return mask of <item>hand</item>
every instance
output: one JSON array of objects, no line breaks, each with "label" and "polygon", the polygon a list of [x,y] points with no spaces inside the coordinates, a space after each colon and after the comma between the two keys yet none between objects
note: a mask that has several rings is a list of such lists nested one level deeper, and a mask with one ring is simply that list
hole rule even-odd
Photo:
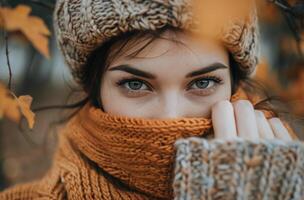
[{"label": "hand", "polygon": [[215,138],[232,139],[238,137],[251,140],[268,139],[273,139],[275,138],[287,141],[293,140],[292,139],[288,131],[279,118],[266,119],[263,112],[255,109],[249,100],[239,100],[233,103],[226,100],[216,103],[212,108],[212,118]]}]

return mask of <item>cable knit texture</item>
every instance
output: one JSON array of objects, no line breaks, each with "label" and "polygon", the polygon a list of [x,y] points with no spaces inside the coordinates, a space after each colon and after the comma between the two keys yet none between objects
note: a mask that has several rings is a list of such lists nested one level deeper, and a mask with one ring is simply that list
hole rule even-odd
[{"label": "cable knit texture", "polygon": [[[249,194],[254,190],[262,187],[270,191],[277,192],[287,191],[289,195],[298,194],[303,185],[299,176],[303,177],[303,152],[295,146],[291,148],[282,146],[279,151],[273,150],[271,146],[264,144],[253,146],[249,143],[210,143],[206,140],[196,148],[194,142],[180,142],[178,146],[178,155],[176,160],[176,149],[174,145],[177,141],[191,137],[206,138],[212,127],[212,120],[205,118],[185,118],[161,120],[153,119],[133,118],[108,114],[103,112],[87,103],[68,123],[60,132],[59,145],[55,155],[53,164],[49,171],[41,180],[25,184],[21,184],[0,193],[0,199],[11,200],[35,199],[44,200],[58,199],[87,200],[99,199],[112,200],[135,200],[162,199],[167,200],[188,198],[221,199],[216,197],[225,194],[229,197],[240,195],[242,189]],[[255,156],[262,156],[266,163],[249,169],[245,162],[254,163],[250,159]],[[231,98],[232,102],[241,99],[250,99],[240,88]],[[260,173],[267,177],[259,182]],[[174,162],[177,166],[174,172]],[[242,200],[248,194],[243,194]],[[294,178],[297,182],[291,182]],[[199,154],[195,154],[196,149]],[[280,158],[279,153],[283,153]]]},{"label": "cable knit texture", "polygon": [[[58,44],[69,66],[76,81],[79,81],[82,73],[82,67],[86,62],[89,54],[106,40],[122,33],[138,30],[156,30],[166,26],[171,26],[185,30],[194,31],[199,23],[194,16],[192,8],[192,0],[57,0],[54,16],[54,28],[57,38]],[[258,61],[258,28],[256,11],[255,10],[243,19],[234,19],[229,23],[227,27],[223,27],[220,39],[231,53],[240,66],[241,71],[246,75],[250,75],[254,70]]]},{"label": "cable knit texture", "polygon": [[205,200],[209,199],[226,200],[233,200],[237,199],[244,200],[280,200],[278,199],[299,200],[304,199],[304,144],[301,142],[284,142],[277,140],[268,140],[256,142],[239,139],[227,142],[227,141],[218,140],[208,141],[203,138],[191,138],[178,140],[175,145],[177,149],[175,175],[174,182],[175,200]]}]

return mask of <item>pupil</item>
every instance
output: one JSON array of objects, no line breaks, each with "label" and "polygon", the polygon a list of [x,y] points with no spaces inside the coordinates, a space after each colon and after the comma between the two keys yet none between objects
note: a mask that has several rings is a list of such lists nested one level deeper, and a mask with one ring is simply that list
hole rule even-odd
[{"label": "pupil", "polygon": [[209,84],[209,82],[205,80],[201,80],[196,83],[196,84],[198,88],[206,88]]},{"label": "pupil", "polygon": [[129,87],[134,90],[138,90],[142,87],[142,83],[138,81],[133,81],[129,82]]}]

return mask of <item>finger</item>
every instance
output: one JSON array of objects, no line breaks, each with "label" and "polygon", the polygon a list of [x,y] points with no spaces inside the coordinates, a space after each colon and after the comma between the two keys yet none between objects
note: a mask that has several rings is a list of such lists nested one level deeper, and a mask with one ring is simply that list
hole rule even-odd
[{"label": "finger", "polygon": [[215,137],[216,138],[228,139],[232,139],[237,137],[236,125],[235,123],[233,107],[231,103],[229,101],[225,100],[226,101],[221,101],[215,104],[212,108],[212,119]]},{"label": "finger", "polygon": [[259,138],[258,130],[257,126],[256,117],[254,111],[253,105],[248,101],[246,100],[239,100],[233,103],[235,116],[237,131],[237,133],[239,137],[251,140],[258,140]]},{"label": "finger", "polygon": [[258,110],[255,110],[256,119],[257,123],[257,126],[260,138],[267,139],[272,139],[274,138],[274,134],[270,125],[263,112]]},{"label": "finger", "polygon": [[280,119],[278,118],[272,118],[268,120],[270,125],[271,125],[271,127],[273,131],[275,137],[279,139],[281,139],[287,141],[291,141],[292,139],[288,131],[284,126]]}]

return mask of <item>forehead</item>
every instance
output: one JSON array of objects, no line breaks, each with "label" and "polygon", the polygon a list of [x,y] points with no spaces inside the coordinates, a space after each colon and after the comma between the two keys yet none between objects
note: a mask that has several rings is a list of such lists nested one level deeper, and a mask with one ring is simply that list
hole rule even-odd
[{"label": "forehead", "polygon": [[[161,38],[157,38],[147,45],[149,39],[145,40],[146,39],[139,40],[139,38],[135,38],[125,45],[125,46],[117,57],[113,59],[109,66],[109,69],[114,66],[124,64],[128,64],[148,70],[152,72],[162,71],[166,69],[169,70],[177,70],[181,72],[195,70],[204,66],[219,62],[229,66],[228,53],[224,46],[217,40],[210,38],[196,37],[196,36],[181,32],[166,31]],[[129,56],[133,53],[138,51],[135,56]]]}]

